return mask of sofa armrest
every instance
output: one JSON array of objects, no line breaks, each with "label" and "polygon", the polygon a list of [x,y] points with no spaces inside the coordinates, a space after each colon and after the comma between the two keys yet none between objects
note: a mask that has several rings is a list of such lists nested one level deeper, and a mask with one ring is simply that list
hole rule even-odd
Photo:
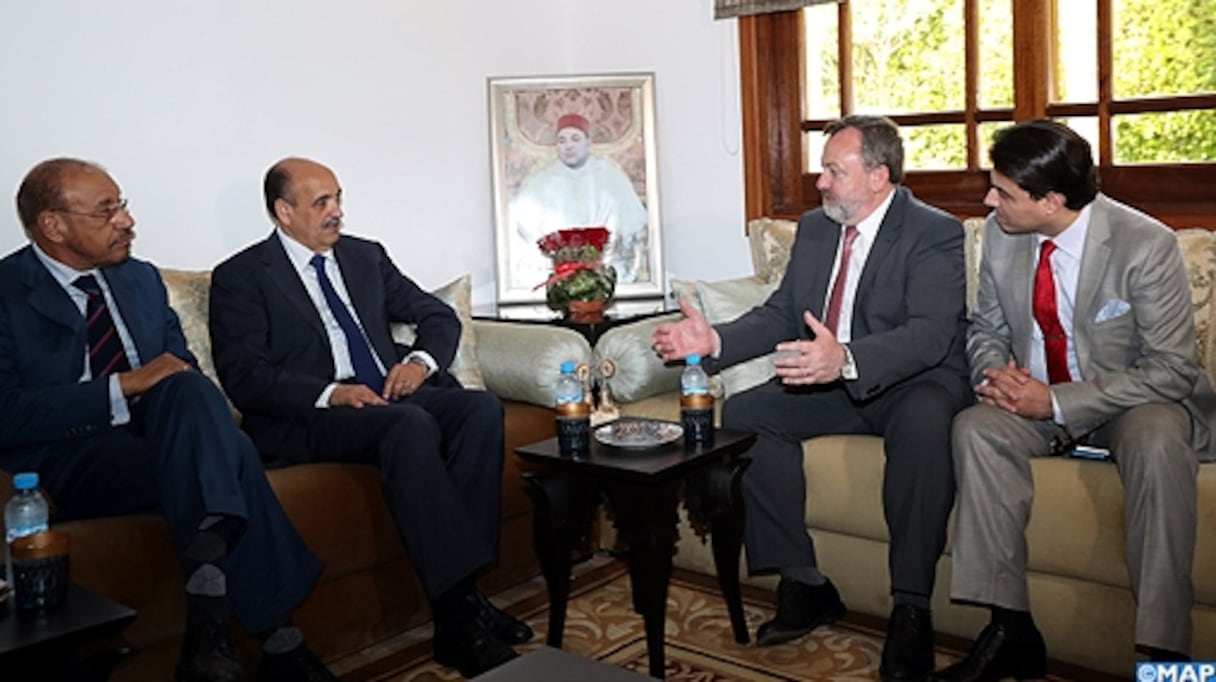
[{"label": "sofa armrest", "polygon": [[594,351],[593,368],[602,385],[608,388],[613,399],[618,403],[626,403],[678,389],[683,363],[666,364],[655,352],[652,346],[652,335],[656,325],[682,320],[682,313],[676,312],[618,326],[607,331],[598,339]]},{"label": "sofa armrest", "polygon": [[591,347],[585,337],[576,331],[554,325],[475,319],[473,323],[477,342],[477,356],[486,387],[500,398],[546,406],[553,406],[553,384],[560,371],[561,362],[571,362],[586,367],[592,359]]}]

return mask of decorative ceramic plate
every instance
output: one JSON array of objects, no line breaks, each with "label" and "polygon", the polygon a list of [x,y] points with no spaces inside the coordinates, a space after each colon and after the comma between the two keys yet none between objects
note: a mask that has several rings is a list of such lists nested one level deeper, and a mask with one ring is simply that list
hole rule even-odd
[{"label": "decorative ceramic plate", "polygon": [[675,441],[683,436],[683,429],[681,425],[673,422],[638,418],[623,418],[596,428],[594,433],[596,440],[603,444],[617,447],[638,449],[655,447]]}]

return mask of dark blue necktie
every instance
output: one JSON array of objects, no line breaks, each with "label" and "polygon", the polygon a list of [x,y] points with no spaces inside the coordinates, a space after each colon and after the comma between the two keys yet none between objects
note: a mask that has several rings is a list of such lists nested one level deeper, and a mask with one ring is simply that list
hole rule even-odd
[{"label": "dark blue necktie", "polygon": [[91,275],[83,275],[72,282],[73,286],[86,293],[88,297],[85,311],[90,367],[92,378],[97,379],[103,378],[115,372],[129,371],[130,366],[105,298],[95,278]]},{"label": "dark blue necktie", "polygon": [[327,304],[345,336],[350,358],[355,374],[356,381],[367,386],[378,394],[383,390],[384,378],[378,367],[371,350],[360,329],[347,307],[338,296],[326,274],[325,257],[317,254],[309,261],[316,271],[319,284]]}]

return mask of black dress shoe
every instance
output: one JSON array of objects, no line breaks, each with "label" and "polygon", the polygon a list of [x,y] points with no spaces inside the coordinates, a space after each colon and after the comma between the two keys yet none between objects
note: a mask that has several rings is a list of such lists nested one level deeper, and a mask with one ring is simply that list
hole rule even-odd
[{"label": "black dress shoe", "polygon": [[517,653],[479,623],[477,618],[467,620],[458,626],[441,626],[436,624],[433,644],[435,660],[441,664],[455,669],[466,678],[472,678],[517,657]]},{"label": "black dress shoe", "polygon": [[191,597],[188,603],[188,620],[192,622],[188,626],[182,644],[179,660],[175,672],[175,682],[241,682],[244,678],[230,638],[226,606],[221,598],[205,607],[200,607],[196,604],[210,600]]},{"label": "black dress shoe", "polygon": [[830,580],[819,586],[812,586],[792,580],[782,579],[779,584],[776,597],[777,612],[773,619],[763,624],[757,629],[757,646],[770,646],[794,640],[808,633],[818,626],[832,623],[844,615],[845,608],[835,587]]},{"label": "black dress shoe", "polygon": [[340,682],[317,657],[306,644],[302,643],[290,651],[280,654],[263,654],[259,668],[258,678],[260,682]]},{"label": "black dress shoe", "polygon": [[1046,657],[1045,644],[1039,631],[1032,625],[1016,627],[1005,624],[990,623],[982,632],[966,658],[962,661],[933,674],[932,680],[956,682],[994,682],[1010,677],[1022,680],[1044,678],[1046,673]]},{"label": "black dress shoe", "polygon": [[895,606],[888,623],[887,634],[882,654],[880,675],[883,682],[903,682],[923,679],[932,672],[934,663],[932,618],[930,611],[917,608],[909,604]]},{"label": "black dress shoe", "polygon": [[492,633],[500,640],[509,645],[521,644],[527,642],[533,638],[534,632],[527,624],[495,607],[483,594],[474,589],[468,598],[475,611],[477,619],[484,628]]}]

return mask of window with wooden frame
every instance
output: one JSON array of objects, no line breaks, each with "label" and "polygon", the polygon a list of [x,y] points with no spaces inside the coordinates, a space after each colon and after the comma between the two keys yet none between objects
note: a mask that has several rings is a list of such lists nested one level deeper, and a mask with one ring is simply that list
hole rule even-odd
[{"label": "window with wooden frame", "polygon": [[1105,193],[1155,215],[1175,227],[1200,226],[1216,230],[1216,0],[847,0],[798,10],[739,19],[743,90],[747,216],[795,217],[820,203],[815,186],[825,123],[847,113],[885,114],[901,125],[908,152],[906,185],[923,199],[963,217],[985,215],[982,198],[988,186],[987,148],[994,130],[1016,121],[1049,116],[1066,122],[1092,141]]}]

